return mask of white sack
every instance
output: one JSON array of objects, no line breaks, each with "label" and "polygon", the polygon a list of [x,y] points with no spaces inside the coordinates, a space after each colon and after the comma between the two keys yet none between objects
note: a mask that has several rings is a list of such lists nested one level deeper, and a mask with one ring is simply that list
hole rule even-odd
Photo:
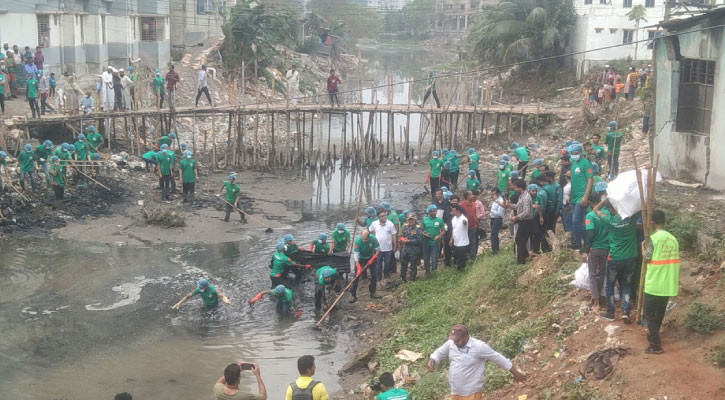
[{"label": "white sack", "polygon": [[[615,179],[608,183],[607,190],[607,197],[609,201],[623,219],[632,216],[641,210],[641,204],[638,184],[635,170],[631,170],[619,174]],[[645,189],[645,201],[646,199],[646,191],[648,174],[646,170],[642,170],[643,191]],[[663,177],[658,173],[656,178],[656,182],[661,182]]]}]

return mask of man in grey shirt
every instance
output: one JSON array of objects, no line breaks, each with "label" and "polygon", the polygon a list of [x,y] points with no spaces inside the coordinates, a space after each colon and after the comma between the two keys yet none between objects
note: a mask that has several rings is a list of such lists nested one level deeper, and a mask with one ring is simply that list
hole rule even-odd
[{"label": "man in grey shirt", "polygon": [[208,87],[208,83],[207,66],[202,64],[201,69],[198,75],[197,91],[197,95],[195,101],[195,106],[197,106],[202,93],[204,93],[210,105],[213,106]]},{"label": "man in grey shirt", "polygon": [[514,183],[514,189],[519,195],[515,207],[516,215],[511,218],[511,223],[517,223],[517,227],[515,240],[517,260],[517,264],[525,264],[529,254],[526,245],[533,231],[533,222],[532,200],[530,194],[528,193],[526,184],[523,179],[517,179]]},{"label": "man in grey shirt", "polygon": [[483,341],[470,337],[466,325],[454,325],[449,336],[449,340],[437,349],[431,355],[428,362],[428,368],[432,373],[435,365],[440,364],[446,357],[450,359],[449,381],[451,392],[451,400],[481,400],[484,383],[484,376],[485,362],[489,361],[511,372],[516,382],[521,382],[525,381],[525,375],[513,366],[510,360],[492,349]]},{"label": "man in grey shirt", "polygon": [[[213,392],[217,400],[267,400],[267,395],[266,388],[261,377],[259,366],[255,363],[238,362],[227,366],[224,371],[224,375],[217,380]],[[238,389],[241,379],[241,370],[248,370],[252,372],[257,381],[259,394],[258,395]]]}]

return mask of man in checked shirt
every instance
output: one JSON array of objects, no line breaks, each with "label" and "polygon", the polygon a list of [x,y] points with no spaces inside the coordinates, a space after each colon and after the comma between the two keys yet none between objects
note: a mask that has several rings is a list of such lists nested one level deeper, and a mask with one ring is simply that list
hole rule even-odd
[{"label": "man in checked shirt", "polygon": [[451,392],[451,400],[481,400],[484,383],[484,372],[485,362],[489,361],[511,372],[516,382],[524,382],[526,376],[513,366],[510,360],[492,349],[483,341],[470,337],[467,327],[463,325],[454,325],[447,341],[432,353],[428,361],[428,368],[432,373],[435,365],[440,364],[447,356],[450,360],[449,381]]}]

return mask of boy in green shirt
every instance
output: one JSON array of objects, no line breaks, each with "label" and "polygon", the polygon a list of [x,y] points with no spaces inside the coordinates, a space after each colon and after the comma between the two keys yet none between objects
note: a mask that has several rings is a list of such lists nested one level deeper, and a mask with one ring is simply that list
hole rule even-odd
[{"label": "boy in green shirt", "polygon": [[435,193],[440,186],[440,178],[443,166],[443,160],[440,159],[440,153],[437,149],[432,152],[432,157],[428,163],[430,168],[429,173],[429,180],[431,191],[432,199],[435,200]]},{"label": "boy in green shirt", "polygon": [[231,304],[230,300],[215,287],[209,284],[207,279],[202,278],[197,283],[197,287],[190,293],[172,307],[172,309],[177,309],[186,301],[187,301],[196,295],[200,295],[203,303],[203,308],[212,308],[218,305],[219,298],[227,304]]},{"label": "boy in green shirt", "polygon": [[622,132],[617,130],[617,121],[610,121],[607,134],[606,135],[606,143],[608,147],[608,153],[607,161],[608,159],[609,179],[611,180],[618,174],[619,168],[619,157],[623,136]]},{"label": "boy in green shirt", "polygon": [[327,243],[328,235],[323,233],[318,236],[318,238],[311,243],[310,247],[310,251],[314,254],[326,254],[330,253],[330,245]]},{"label": "boy in green shirt", "polygon": [[[355,279],[351,288],[351,293],[352,297],[350,303],[356,302],[357,298],[356,294],[359,281],[359,277],[363,272],[363,268],[373,265],[380,252],[380,245],[375,236],[365,229],[355,241],[353,249],[353,258],[355,261],[355,266],[356,270],[355,275]],[[376,279],[375,268],[370,268],[372,277],[369,286],[370,296],[373,300],[381,298],[375,294],[377,280]],[[367,277],[367,268],[364,276]]]},{"label": "boy in green shirt", "polygon": [[469,170],[475,171],[477,179],[480,181],[481,179],[479,169],[480,154],[476,152],[474,148],[467,148],[467,155],[469,166]]},{"label": "boy in green shirt", "polygon": [[596,157],[598,163],[601,164],[602,162],[606,157],[606,152],[604,149],[604,147],[599,144],[601,136],[597,133],[596,133],[592,135],[592,150]]},{"label": "boy in green shirt", "polygon": [[497,178],[497,182],[496,186],[505,197],[508,189],[509,181],[509,172],[507,169],[507,162],[501,158],[498,165]]},{"label": "boy in green shirt", "polygon": [[450,187],[454,192],[457,188],[459,173],[459,169],[460,157],[455,150],[450,150],[447,156],[442,161],[450,161],[450,166],[449,170],[450,174]]},{"label": "boy in green shirt", "polygon": [[32,192],[35,192],[36,188],[35,180],[34,175],[34,159],[35,155],[32,149],[32,144],[25,144],[24,151],[22,151],[18,154],[19,168],[19,177],[21,188],[26,191],[25,182],[25,176],[28,175],[31,183]]},{"label": "boy in green shirt", "polygon": [[162,192],[162,200],[171,200],[170,195],[170,188],[171,174],[173,170],[174,159],[172,152],[168,151],[168,145],[162,145],[156,158],[158,163],[158,174],[160,181]]},{"label": "boy in green shirt", "polygon": [[[401,388],[395,388],[395,382],[392,374],[388,372],[384,372],[378,379],[379,383],[371,388],[366,388],[364,392],[365,400],[409,400],[410,398],[408,392]],[[373,390],[377,391],[380,393],[373,398],[372,393]]]},{"label": "boy in green shirt", "polygon": [[224,221],[228,223],[232,209],[235,209],[239,212],[242,223],[246,223],[246,219],[244,213],[239,209],[237,205],[240,195],[240,186],[235,183],[237,178],[236,173],[232,173],[228,175],[228,180],[224,182],[220,190],[220,195],[223,190],[225,193],[225,216]]},{"label": "boy in green shirt", "polygon": [[252,305],[261,299],[263,295],[267,294],[268,295],[276,300],[276,309],[277,313],[286,316],[291,316],[289,311],[294,310],[297,317],[301,317],[301,310],[298,308],[294,292],[290,289],[281,284],[279,284],[272,289],[263,291],[259,293],[253,298],[248,301],[249,305]]},{"label": "boy in green shirt", "polygon": [[86,129],[87,134],[86,138],[89,145],[91,149],[95,152],[99,152],[100,147],[103,143],[103,138],[101,134],[95,130],[95,125],[89,125]]},{"label": "boy in green shirt", "polygon": [[340,286],[339,273],[333,268],[328,266],[324,266],[316,270],[315,277],[316,275],[315,309],[318,310],[321,308],[326,311],[328,307],[325,287],[329,286],[339,292],[341,288]]},{"label": "boy in green shirt", "polygon": [[[582,260],[588,264],[589,278],[591,297],[590,305],[593,307],[598,307],[601,311],[605,311],[605,303],[601,301],[604,296],[603,289],[604,279],[609,251],[609,232],[607,226],[603,223],[601,219],[593,210],[586,214],[585,223],[586,235],[584,244],[581,250]],[[599,193],[595,192],[589,194],[589,203],[594,205],[601,203],[601,197]],[[607,208],[603,207],[600,212],[607,218],[610,218],[610,214]]]},{"label": "boy in green shirt", "polygon": [[28,100],[32,114],[32,118],[40,118],[41,113],[39,107],[37,100],[38,96],[38,86],[39,84],[34,74],[28,76],[26,80],[26,96]]},{"label": "boy in green shirt", "polygon": [[570,202],[572,206],[572,224],[571,247],[575,250],[580,250],[582,239],[585,234],[584,218],[587,211],[589,193],[590,193],[593,186],[593,169],[589,161],[582,156],[583,148],[582,144],[574,143],[568,147],[570,155],[570,171],[571,187]]},{"label": "boy in green shirt", "polygon": [[45,175],[46,182],[50,182],[51,179],[48,170],[48,162],[53,153],[52,144],[51,140],[45,140],[42,144],[37,146],[35,152],[35,158],[38,165],[43,171]]},{"label": "boy in green shirt", "polygon": [[480,191],[481,187],[481,183],[479,179],[476,178],[476,171],[471,169],[468,173],[467,185],[467,189],[468,191],[472,191],[476,190]]},{"label": "boy in green shirt", "polygon": [[341,222],[336,225],[336,229],[331,233],[331,237],[333,241],[333,246],[330,253],[337,252],[343,252],[347,251],[351,236],[349,231],[346,228],[344,223]]},{"label": "boy in green shirt", "polygon": [[156,69],[155,74],[153,81],[153,88],[156,99],[157,107],[162,109],[164,98],[164,79],[161,75],[160,69]]},{"label": "boy in green shirt", "polygon": [[521,179],[525,179],[528,165],[530,159],[529,154],[529,149],[525,146],[520,146],[517,142],[513,142],[511,146],[514,152],[515,157],[519,160],[518,166],[515,168],[519,171]]},{"label": "boy in green shirt", "polygon": [[50,169],[49,174],[52,178],[52,185],[54,192],[55,197],[52,209],[55,210],[58,202],[64,200],[64,189],[65,183],[63,175],[59,157],[54,155],[50,157],[51,166]]},{"label": "boy in green shirt", "polygon": [[193,153],[189,149],[183,153],[183,158],[180,162],[180,167],[182,179],[183,195],[183,202],[193,202],[195,191],[195,183],[198,178],[198,172],[197,162],[192,157]]}]

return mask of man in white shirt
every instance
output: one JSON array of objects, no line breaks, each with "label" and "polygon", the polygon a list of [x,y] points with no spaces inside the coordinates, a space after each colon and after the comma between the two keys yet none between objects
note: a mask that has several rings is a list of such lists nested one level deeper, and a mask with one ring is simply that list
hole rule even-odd
[{"label": "man in white shirt", "polygon": [[466,263],[469,244],[468,225],[468,221],[467,216],[463,215],[461,207],[455,204],[451,206],[451,211],[453,216],[451,224],[452,228],[452,233],[449,245],[453,247],[453,256],[459,271],[464,271]]},{"label": "man in white shirt", "polygon": [[204,93],[210,105],[213,106],[208,87],[208,83],[207,66],[202,64],[201,69],[198,75],[197,91],[197,95],[195,101],[195,106],[199,107],[198,106],[199,99],[201,98],[202,93]]},{"label": "man in white shirt", "polygon": [[441,363],[446,357],[450,359],[449,382],[451,393],[451,400],[481,400],[484,383],[484,372],[485,362],[489,361],[511,372],[516,382],[521,382],[525,381],[525,375],[513,366],[510,360],[492,349],[484,342],[470,337],[466,325],[454,325],[449,336],[449,340],[431,354],[427,366],[430,371],[434,371],[434,366]]},{"label": "man in white shirt", "polygon": [[374,234],[380,245],[380,253],[377,260],[375,273],[379,280],[389,277],[391,269],[394,249],[397,247],[397,228],[392,222],[387,220],[387,211],[381,210],[378,214],[378,219],[372,223],[368,229],[370,233]]},{"label": "man in white shirt", "polygon": [[503,220],[505,215],[505,201],[503,196],[498,188],[494,187],[492,191],[495,200],[491,203],[490,221],[491,227],[491,235],[490,239],[492,254],[498,254],[500,244],[499,237],[499,232],[503,224]]},{"label": "man in white shirt", "polygon": [[297,98],[299,95],[299,73],[296,68],[296,65],[292,65],[292,67],[286,74],[286,78],[288,82],[288,89],[289,91],[287,95],[292,105],[297,105]]}]

